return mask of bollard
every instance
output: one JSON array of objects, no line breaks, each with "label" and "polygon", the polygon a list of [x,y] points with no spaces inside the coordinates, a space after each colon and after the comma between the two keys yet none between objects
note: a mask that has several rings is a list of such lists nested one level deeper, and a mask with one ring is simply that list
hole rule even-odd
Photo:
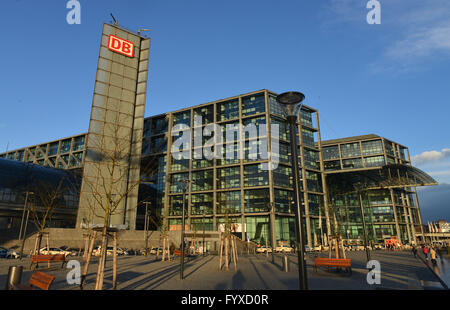
[{"label": "bollard", "polygon": [[7,280],[5,285],[5,289],[8,290],[10,285],[16,285],[21,283],[22,274],[23,270],[23,266],[10,266],[9,268]]},{"label": "bollard", "polygon": [[283,259],[283,268],[284,272],[288,272],[289,270],[289,262],[288,258],[286,254],[284,254]]}]

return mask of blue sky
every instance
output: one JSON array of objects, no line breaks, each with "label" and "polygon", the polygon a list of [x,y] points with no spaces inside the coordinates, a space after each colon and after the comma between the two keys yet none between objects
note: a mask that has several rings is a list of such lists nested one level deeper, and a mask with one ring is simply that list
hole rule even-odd
[{"label": "blue sky", "polygon": [[374,132],[407,146],[417,166],[428,172],[441,183],[450,183],[449,121],[450,43],[450,7],[447,0],[381,0],[381,25],[369,25],[366,21],[366,0],[281,1],[267,0],[226,1],[208,0],[175,1],[113,0],[81,0],[81,25],[68,25],[66,21],[66,0],[30,1],[32,0],[1,1],[0,8],[1,49],[0,54],[1,81],[0,152],[19,148],[85,132],[88,128],[102,23],[111,21],[110,13],[114,14],[120,24],[131,29],[150,28],[151,45],[146,116],[153,115],[264,88],[279,92],[296,89],[306,95],[305,103],[319,110],[323,140]]}]

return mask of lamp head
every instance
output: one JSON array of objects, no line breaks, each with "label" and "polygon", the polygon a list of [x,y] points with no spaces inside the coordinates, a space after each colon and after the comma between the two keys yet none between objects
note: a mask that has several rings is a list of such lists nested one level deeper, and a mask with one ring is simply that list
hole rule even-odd
[{"label": "lamp head", "polygon": [[299,112],[300,106],[299,104],[305,99],[305,95],[303,93],[291,91],[292,92],[286,92],[281,94],[276,97],[276,101],[283,106],[284,110],[285,110],[286,116],[297,116],[298,112]]}]

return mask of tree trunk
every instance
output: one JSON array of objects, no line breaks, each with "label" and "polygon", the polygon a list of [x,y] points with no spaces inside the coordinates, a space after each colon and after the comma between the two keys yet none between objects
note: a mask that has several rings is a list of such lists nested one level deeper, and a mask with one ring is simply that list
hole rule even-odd
[{"label": "tree trunk", "polygon": [[162,253],[163,251],[162,256],[162,261],[165,261],[165,257],[166,251],[165,252],[166,244],[166,240],[164,236],[163,240],[163,244]]},{"label": "tree trunk", "polygon": [[223,269],[222,268],[222,260],[223,246],[224,242],[222,234],[220,237],[219,255],[219,270]]},{"label": "tree trunk", "polygon": [[102,290],[103,283],[102,282],[104,273],[103,273],[106,257],[107,236],[107,232],[106,231],[107,227],[105,226],[104,225],[102,232],[101,251],[100,250],[99,261],[97,271],[96,281],[95,290]]},{"label": "tree trunk", "polygon": [[96,237],[97,232],[95,231],[94,230],[92,238],[90,241],[90,243],[87,255],[86,262],[84,268],[80,286],[81,291],[83,288],[88,270],[89,264],[91,257]]},{"label": "tree trunk", "polygon": [[229,244],[229,238],[227,235],[225,238],[225,267],[224,265],[225,270],[227,270],[229,269],[228,266],[229,268],[228,264],[229,266],[228,259],[228,252],[229,248],[228,250]]},{"label": "tree trunk", "polygon": [[117,289],[116,288],[117,269],[117,256],[116,258],[117,250],[117,234],[115,231],[113,234],[113,290]]}]

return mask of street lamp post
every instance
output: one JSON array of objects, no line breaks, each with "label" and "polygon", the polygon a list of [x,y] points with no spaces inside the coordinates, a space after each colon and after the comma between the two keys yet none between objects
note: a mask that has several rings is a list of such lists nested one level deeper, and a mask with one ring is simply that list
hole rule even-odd
[{"label": "street lamp post", "polygon": [[147,201],[143,203],[146,205],[145,213],[144,232],[145,230],[145,255],[148,256],[148,226],[149,224],[148,219],[149,217],[148,204],[150,204],[152,203]]},{"label": "street lamp post", "polygon": [[184,241],[185,229],[185,211],[186,193],[188,188],[189,182],[188,178],[183,180],[181,180],[182,186],[183,195],[182,214],[182,218],[181,239],[181,254],[180,275],[180,279],[184,278],[183,272],[184,274],[184,267],[185,247]]},{"label": "street lamp post", "polygon": [[[26,206],[27,214],[25,222],[25,226],[23,231],[23,235],[21,248],[20,255],[20,260],[22,260],[23,256],[24,247],[25,243],[27,229],[29,218],[30,210],[28,206],[28,199],[25,199],[27,200],[25,206]],[[28,194],[35,194],[32,192],[27,192],[27,198],[28,198]],[[24,210],[25,212],[25,209]]]},{"label": "street lamp post", "polygon": [[303,213],[301,207],[301,202],[299,178],[299,171],[296,130],[297,116],[301,108],[301,103],[305,97],[301,92],[287,92],[277,96],[276,101],[284,107],[287,120],[289,125],[291,148],[291,159],[294,182],[294,199],[297,208],[295,213],[296,221],[296,238],[298,253],[298,260],[299,284],[300,290],[308,290],[307,281],[306,264],[304,258],[304,247],[303,224]]},{"label": "street lamp post", "polygon": [[274,240],[274,224],[276,224],[272,221],[275,219],[274,214],[274,209],[275,203],[273,202],[269,202],[268,206],[270,214],[269,215],[270,224],[269,225],[271,239],[272,255],[272,262],[273,264],[275,260],[274,258],[275,244],[276,240]]},{"label": "street lamp post", "polygon": [[27,233],[22,231],[23,227],[24,220],[25,216],[25,213],[27,208],[28,198],[30,194],[35,194],[32,192],[27,191],[26,194],[24,205],[22,217],[20,230],[19,235],[19,240],[22,240],[22,237]]},{"label": "street lamp post", "polygon": [[202,223],[203,225],[203,249],[202,253],[204,257],[205,255],[205,215],[206,215],[204,211],[203,213]]},{"label": "street lamp post", "polygon": [[364,242],[364,246],[365,248],[367,261],[369,261],[371,260],[369,248],[368,250],[368,240],[366,226],[365,220],[365,216],[361,193],[363,188],[361,184],[355,184],[354,186],[358,193],[359,197],[360,204],[360,208],[362,220],[363,228]]}]

